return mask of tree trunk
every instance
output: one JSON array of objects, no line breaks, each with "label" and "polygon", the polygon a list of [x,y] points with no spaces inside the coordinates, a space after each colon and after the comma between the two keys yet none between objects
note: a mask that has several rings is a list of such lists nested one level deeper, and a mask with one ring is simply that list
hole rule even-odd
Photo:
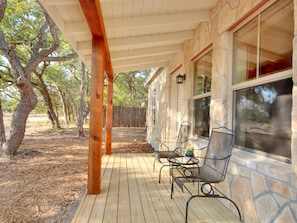
[{"label": "tree trunk", "polygon": [[0,148],[6,140],[5,129],[3,115],[1,100],[0,101]]},{"label": "tree trunk", "polygon": [[47,109],[47,116],[51,123],[53,130],[55,127],[55,123],[51,115]]},{"label": "tree trunk", "polygon": [[37,77],[39,81],[40,93],[41,93],[45,103],[50,121],[51,121],[54,129],[55,126],[58,130],[59,129],[61,128],[58,117],[54,111],[51,98],[50,97],[49,93],[42,77],[43,76],[36,72],[34,72]]},{"label": "tree trunk", "polygon": [[84,101],[85,83],[85,76],[86,70],[85,72],[85,67],[84,63],[81,63],[82,67],[82,72],[81,85],[80,104],[78,114],[77,124],[78,134],[80,137],[84,137],[84,131],[83,127],[84,121]]},{"label": "tree trunk", "polygon": [[[13,78],[20,93],[20,101],[13,114],[10,131],[10,134],[8,138],[3,144],[1,150],[8,155],[13,155],[18,149],[24,137],[26,128],[26,122],[29,114],[35,107],[38,101],[31,84],[31,74],[35,72],[40,63],[46,61],[57,61],[57,58],[51,56],[58,48],[60,43],[55,24],[45,10],[41,7],[45,20],[43,24],[40,24],[40,32],[36,36],[36,41],[30,41],[28,46],[26,41],[18,43],[18,41],[7,39],[3,30],[0,30],[0,49],[10,64]],[[4,14],[6,9],[6,0],[0,0],[0,21],[4,18]],[[25,52],[20,53],[22,55],[18,55],[17,45],[25,45],[22,47],[30,49],[30,54],[25,56]],[[57,128],[60,128],[58,120],[54,112],[51,112],[51,116],[56,122]],[[72,58],[77,55],[72,54]],[[69,57],[64,57],[64,61]],[[31,16],[33,18],[35,14]],[[4,27],[6,27],[3,23]]]},{"label": "tree trunk", "polygon": [[38,101],[36,96],[31,85],[30,80],[26,79],[23,77],[19,77],[17,81],[17,86],[20,92],[21,98],[19,103],[13,114],[12,119],[10,131],[10,134],[8,138],[4,143],[2,147],[3,151],[6,155],[14,155],[15,153],[18,149],[25,135],[26,123],[28,116],[30,113],[35,107]]},{"label": "tree trunk", "polygon": [[69,125],[70,116],[69,109],[67,109],[67,104],[65,96],[61,88],[57,85],[57,87],[60,97],[62,103],[63,111],[64,119],[67,126]]}]

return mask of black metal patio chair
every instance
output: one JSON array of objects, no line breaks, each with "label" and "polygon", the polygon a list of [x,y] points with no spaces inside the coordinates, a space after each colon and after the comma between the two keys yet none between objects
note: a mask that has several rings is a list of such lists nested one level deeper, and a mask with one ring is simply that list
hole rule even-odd
[{"label": "black metal patio chair", "polygon": [[[167,166],[169,167],[170,165],[168,161],[169,158],[174,158],[179,157],[184,155],[185,150],[188,140],[191,128],[191,123],[187,121],[183,122],[182,121],[177,137],[174,138],[170,140],[165,140],[164,142],[160,142],[159,146],[156,148],[154,148],[155,152],[155,159],[153,165],[153,172],[155,169],[155,163],[158,162],[162,165],[161,166],[159,170],[159,184],[161,181],[161,173],[163,168]],[[174,142],[173,139],[177,139]],[[169,148],[174,147],[171,149]],[[174,144],[174,146],[171,145]]]},{"label": "black metal patio chair", "polygon": [[[235,132],[232,131],[224,127],[214,128],[211,133],[207,147],[205,147],[206,150],[205,157],[197,157],[200,161],[199,165],[174,166],[170,169],[170,173],[172,178],[171,183],[171,199],[173,196],[174,188],[174,184],[178,185],[182,190],[186,189],[191,195],[186,204],[186,208],[185,223],[188,219],[188,208],[191,200],[198,197],[203,198],[221,198],[226,199],[234,205],[238,212],[240,220],[242,221],[240,211],[238,207],[234,201],[229,198],[216,188],[214,184],[216,184],[224,181],[226,175],[229,162],[231,154],[235,139]],[[192,187],[194,182],[198,182],[198,189],[193,192]],[[191,189],[187,188],[187,183],[191,183]]]}]

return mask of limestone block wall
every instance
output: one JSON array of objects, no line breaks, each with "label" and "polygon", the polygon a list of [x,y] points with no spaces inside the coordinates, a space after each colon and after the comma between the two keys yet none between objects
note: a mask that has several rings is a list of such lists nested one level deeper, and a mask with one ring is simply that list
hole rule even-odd
[{"label": "limestone block wall", "polygon": [[160,69],[155,72],[152,77],[149,89],[149,103],[147,113],[147,131],[148,129],[147,137],[147,141],[151,143],[155,143],[156,139],[166,138],[167,131],[166,130],[167,121],[168,99],[169,95],[168,92],[169,84],[167,79],[168,77],[166,69]]},{"label": "limestone block wall", "polygon": [[234,149],[231,161],[229,167],[228,177],[226,182],[228,193],[239,206],[243,214],[245,222],[296,222],[297,204],[297,188],[294,182],[294,175],[291,170],[291,165],[279,162],[269,158],[258,156],[252,153],[236,149]]},{"label": "limestone block wall", "polygon": [[[183,46],[183,53],[177,54],[175,58],[164,71],[160,73],[160,77],[153,79],[149,89],[158,89],[159,94],[157,99],[158,103],[157,108],[159,112],[155,129],[161,136],[165,137],[171,130],[167,128],[169,125],[170,119],[168,111],[169,101],[169,96],[164,95],[169,93],[169,84],[170,72],[181,64],[181,71],[187,74],[187,78],[184,84],[185,103],[192,98],[193,67],[193,63],[200,53],[209,48],[213,50],[213,58],[211,100],[210,115],[211,123],[210,128],[222,125],[232,127],[232,92],[231,88],[232,66],[232,26],[243,18],[254,9],[270,4],[276,0],[220,0],[211,11],[211,21],[200,23],[194,31],[193,39],[186,41]],[[297,38],[297,0],[291,0],[294,1],[295,16],[295,37],[293,41],[293,85],[292,96],[293,100],[292,113],[292,136],[291,140],[292,154],[292,164],[289,164],[241,150],[234,148],[227,176],[225,182],[218,186],[221,190],[238,204],[246,223],[265,222],[271,222],[275,223],[284,222],[297,222]],[[233,207],[228,202],[224,202],[228,207],[236,213]],[[199,145],[200,139],[192,140]],[[184,116],[188,115],[190,111],[185,111]],[[201,140],[204,144],[206,140]]]},{"label": "limestone block wall", "polygon": [[[230,197],[238,204],[243,216],[245,222],[297,222],[297,186],[296,179],[297,167],[296,163],[297,155],[297,72],[297,53],[296,36],[294,42],[293,71],[293,80],[294,84],[293,95],[292,124],[292,164],[288,164],[238,149],[234,149],[227,178],[223,184],[218,186],[224,193]],[[232,64],[231,58],[232,50],[231,37],[228,29],[247,13],[259,5],[269,1],[251,0],[244,1],[234,0],[221,0],[212,11],[212,19],[210,23],[200,24],[196,30],[192,41],[194,53],[201,51],[212,42],[213,57],[212,80],[210,116],[211,120],[211,128],[220,125],[231,126],[232,102],[231,88]],[[228,207],[236,212],[230,203],[224,202]],[[295,7],[297,10],[297,0],[295,0]]]}]

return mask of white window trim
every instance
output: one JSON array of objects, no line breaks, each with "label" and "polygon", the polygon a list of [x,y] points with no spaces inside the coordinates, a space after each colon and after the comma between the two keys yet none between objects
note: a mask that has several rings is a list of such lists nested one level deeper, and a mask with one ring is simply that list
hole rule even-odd
[{"label": "white window trim", "polygon": [[292,78],[293,70],[291,69],[283,71],[279,72],[278,72],[274,74],[268,75],[264,77],[260,77],[256,79],[250,80],[237,84],[231,86],[231,90],[234,91],[244,89],[246,88],[264,84],[273,82],[289,78]]},{"label": "white window trim", "polygon": [[[235,122],[234,118],[235,110],[234,106],[235,100],[234,96],[236,91],[255,86],[257,86],[278,81],[290,78],[293,78],[293,69],[286,70],[277,72],[273,74],[268,74],[262,77],[259,77],[258,71],[255,79],[245,81],[237,84],[233,84],[233,53],[230,53],[231,62],[230,65],[232,67],[231,78],[230,77],[231,86],[230,91],[231,89],[230,99],[231,103],[229,104],[230,114],[229,119],[230,117],[232,128],[236,127],[235,126]],[[238,26],[234,30],[230,31],[230,43],[232,47],[232,52],[234,49],[234,42],[233,37],[235,32],[236,32],[243,27],[253,19],[258,16],[264,11],[279,0],[272,0],[256,11],[248,18]],[[267,157],[290,164],[293,157],[293,152],[291,146],[291,158],[284,157],[272,154],[245,147],[240,146],[235,144],[235,147],[248,152],[260,155]]]},{"label": "white window trim", "polygon": [[[201,55],[191,62],[192,69],[193,75],[192,74],[193,80],[191,86],[191,100],[192,108],[191,115],[191,119],[193,123],[193,127],[194,127],[195,117],[194,112],[195,110],[194,105],[194,101],[197,100],[205,98],[210,97],[211,100],[211,93],[212,91],[195,95],[194,94],[195,77],[194,72],[195,68],[194,67],[196,62],[200,60],[202,58],[207,54],[212,51],[212,60],[213,58],[213,47],[210,47],[210,48],[201,54]],[[204,137],[196,135],[196,133],[194,136],[194,129],[192,128],[191,132],[192,130],[193,139],[197,139],[201,137],[204,138]]]}]

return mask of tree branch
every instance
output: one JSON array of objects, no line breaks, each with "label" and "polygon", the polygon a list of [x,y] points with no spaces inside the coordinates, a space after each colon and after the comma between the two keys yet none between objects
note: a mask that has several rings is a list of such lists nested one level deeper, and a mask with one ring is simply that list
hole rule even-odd
[{"label": "tree branch", "polygon": [[0,20],[1,22],[3,18],[5,13],[7,2],[6,0],[0,0]]},{"label": "tree branch", "polygon": [[[40,6],[43,13],[45,17],[45,22],[41,28],[40,38],[39,39],[37,43],[33,46],[32,51],[32,55],[30,60],[25,69],[26,69],[27,73],[32,73],[35,69],[36,66],[42,61],[46,60],[46,58],[56,50],[59,46],[60,41],[59,40],[58,35],[56,31],[56,26],[54,22],[39,2],[40,1],[36,1]],[[53,40],[51,44],[47,46],[46,44],[45,46],[45,40],[48,34],[47,29],[49,29],[51,35]]]},{"label": "tree branch", "polygon": [[5,40],[5,36],[1,29],[0,31],[0,49],[9,61],[14,71],[15,71],[13,76],[14,76],[15,79],[19,78],[21,76],[25,77],[24,73],[23,68],[19,59],[14,50],[14,49],[13,45],[8,45],[8,44]]},{"label": "tree branch", "polygon": [[56,57],[47,57],[43,60],[45,61],[49,61],[47,62],[54,61],[52,62],[57,61],[65,61],[76,58],[78,56],[77,53],[71,53],[73,54],[64,55],[66,56]]}]

